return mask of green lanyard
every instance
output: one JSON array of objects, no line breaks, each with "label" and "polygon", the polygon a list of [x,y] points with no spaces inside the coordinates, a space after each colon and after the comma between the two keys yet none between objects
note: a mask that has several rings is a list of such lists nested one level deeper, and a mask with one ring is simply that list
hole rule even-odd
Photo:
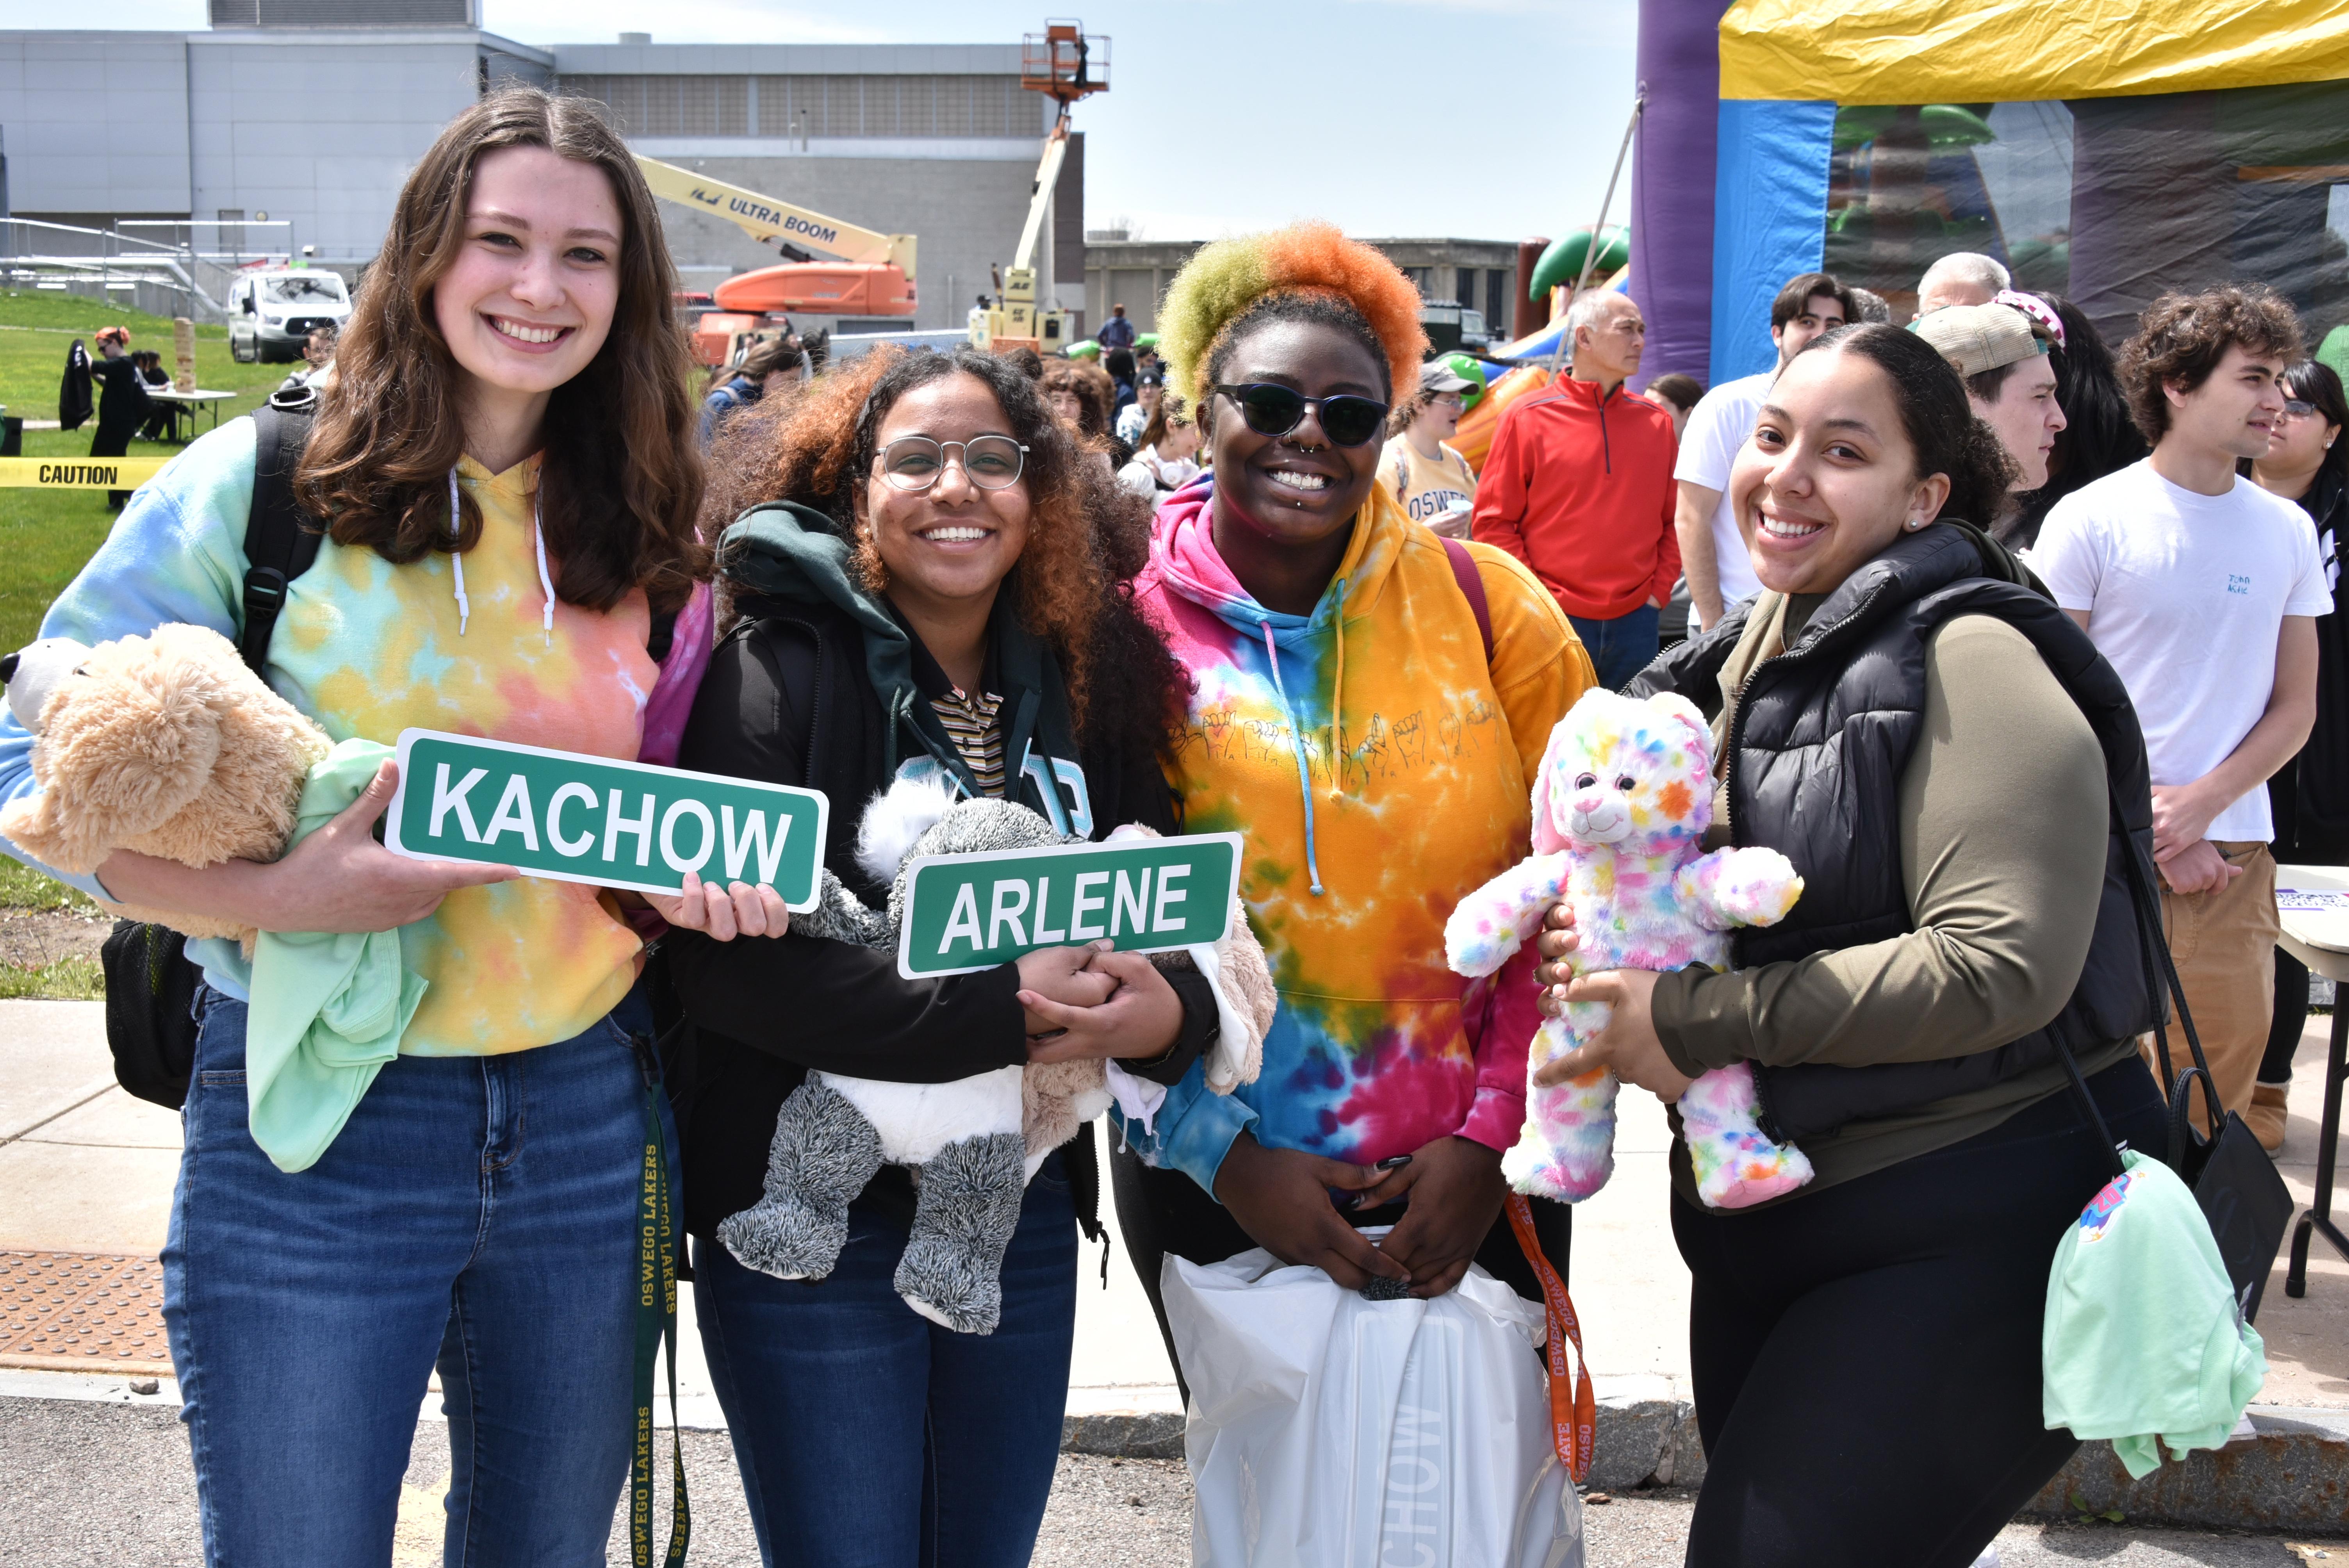
[{"label": "green lanyard", "polygon": [[677,1417],[677,1271],[666,1138],[658,1112],[659,1087],[648,1069],[647,1115],[638,1222],[639,1243],[633,1431],[631,1436],[630,1537],[634,1568],[651,1568],[653,1543],[652,1496],[656,1357],[666,1345],[672,1417],[673,1518],[669,1542],[662,1563],[672,1568],[684,1562],[690,1537],[690,1516]]}]

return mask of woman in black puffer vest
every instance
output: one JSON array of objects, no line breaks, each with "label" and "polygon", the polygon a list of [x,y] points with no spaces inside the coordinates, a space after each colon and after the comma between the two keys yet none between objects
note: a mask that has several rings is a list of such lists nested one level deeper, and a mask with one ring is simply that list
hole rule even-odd
[{"label": "woman in black puffer vest", "polygon": [[[1888,326],[1829,333],[1781,372],[1730,480],[1766,593],[1638,677],[1631,695],[1676,690],[1713,714],[1729,841],[1780,849],[1805,876],[1806,891],[1785,923],[1737,934],[1734,973],[1598,974],[1557,994],[1614,1005],[1609,1030],[1544,1073],[1561,1078],[1603,1063],[1670,1100],[1704,1069],[1753,1061],[1769,1130],[1801,1144],[1817,1173],[1799,1192],[1751,1211],[1708,1211],[1696,1202],[1684,1144],[1673,1150],[1673,1231],[1692,1275],[1692,1370],[1709,1468],[1690,1534],[1691,1564],[1966,1566],[2074,1451],[2072,1436],[2043,1428],[2039,1346],[2046,1282],[2057,1240],[2110,1171],[2062,1059],[2068,1049],[2115,1138],[2159,1148],[2163,1102],[2133,1040],[2154,1018],[2127,861],[2149,853],[2150,810],[2143,740],[2119,679],[2026,572],[1971,525],[2004,493],[2006,463],[1952,371],[1921,341]],[[1564,957],[1573,935],[1546,932],[1544,957]]]}]

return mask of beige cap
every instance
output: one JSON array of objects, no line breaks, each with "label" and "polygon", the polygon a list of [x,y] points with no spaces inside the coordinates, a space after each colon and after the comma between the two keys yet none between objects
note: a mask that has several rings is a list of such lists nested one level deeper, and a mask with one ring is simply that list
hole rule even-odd
[{"label": "beige cap", "polygon": [[1945,357],[1962,377],[1968,378],[2048,352],[2025,315],[2006,304],[1986,304],[1946,307],[1919,318],[1909,328]]}]

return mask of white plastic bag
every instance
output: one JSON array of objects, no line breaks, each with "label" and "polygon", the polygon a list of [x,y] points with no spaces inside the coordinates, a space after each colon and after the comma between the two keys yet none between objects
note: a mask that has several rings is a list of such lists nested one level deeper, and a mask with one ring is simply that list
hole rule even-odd
[{"label": "white plastic bag", "polygon": [[1542,1335],[1543,1310],[1473,1264],[1459,1288],[1435,1300],[1368,1301],[1315,1268],[1282,1264],[1260,1249],[1205,1267],[1168,1254],[1162,1280],[1165,1308],[1190,1389],[1185,1453],[1194,1481],[1193,1565],[1239,1568],[1583,1568],[1580,1504],[1553,1449],[1545,1378],[1534,1351]]}]

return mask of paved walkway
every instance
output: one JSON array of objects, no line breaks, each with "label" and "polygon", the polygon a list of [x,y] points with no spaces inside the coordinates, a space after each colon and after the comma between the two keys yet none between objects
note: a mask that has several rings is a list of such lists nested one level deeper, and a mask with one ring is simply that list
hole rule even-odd
[{"label": "paved walkway", "polygon": [[[99,1003],[0,1001],[0,1251],[155,1255],[163,1241],[181,1138],[177,1115],[133,1099],[113,1085]],[[1669,1234],[1664,1159],[1667,1139],[1661,1105],[1635,1089],[1622,1097],[1617,1173],[1610,1186],[1578,1210],[1570,1283],[1597,1373],[1610,1378],[1663,1377],[1685,1384],[1687,1279]],[[1108,1289],[1100,1287],[1100,1250],[1083,1248],[1071,1410],[1177,1409],[1171,1371],[1143,1293],[1121,1244],[1112,1245]],[[2306,1299],[2285,1296],[2281,1259],[2261,1313],[2272,1370],[2261,1402],[2289,1407],[2349,1408],[2349,1265],[2318,1243]],[[2292,1124],[2279,1167],[2303,1204],[2313,1183],[2326,1020],[2313,1018],[2298,1058]],[[710,1395],[695,1333],[681,1334],[681,1388],[702,1402]],[[715,1405],[700,1404],[693,1418],[715,1426]]]},{"label": "paved walkway", "polygon": [[[164,1368],[135,1367],[155,1307],[152,1273],[58,1258],[89,1274],[144,1281],[126,1289],[140,1300],[91,1302],[84,1324],[118,1327],[125,1369],[110,1377],[62,1373],[55,1339],[33,1346],[28,1315],[43,1304],[40,1253],[152,1259],[163,1241],[181,1135],[177,1116],[130,1099],[113,1085],[98,1003],[0,1002],[0,1470],[35,1481],[22,1495],[76,1498],[108,1475],[185,1474],[185,1440],[171,1417],[177,1393]],[[1667,1226],[1664,1116],[1651,1096],[1624,1095],[1615,1181],[1578,1212],[1571,1284],[1602,1389],[1618,1398],[1687,1397],[1686,1281]],[[1177,1411],[1171,1371],[1140,1286],[1121,1245],[1112,1245],[1105,1290],[1096,1247],[1083,1248],[1071,1414]],[[1075,1562],[1112,1520],[1132,1530],[1133,1562],[1181,1562],[1188,1485],[1178,1463],[1068,1455],[1039,1563]],[[2349,1266],[2319,1244],[2306,1299],[2283,1295],[2281,1262],[2261,1313],[2272,1370],[2260,1402],[2273,1407],[2349,1409]],[[686,1424],[708,1434],[693,1441],[697,1491],[709,1509],[697,1561],[750,1561],[747,1532],[699,1347],[686,1287],[679,1370]],[[2015,1564],[2088,1556],[2121,1563],[2291,1562],[2275,1538],[2219,1547],[2215,1538],[2016,1527],[2001,1548]],[[1657,1497],[1594,1520],[1592,1564],[1677,1562],[1684,1506]],[[434,1397],[427,1397],[403,1502],[400,1562],[429,1562],[446,1460]],[[57,1563],[183,1561],[192,1512],[177,1480],[135,1544],[94,1519],[87,1558],[60,1542]],[[2314,1020],[2299,1057],[2292,1130],[2280,1167],[2302,1203],[2313,1181],[2324,1041],[2322,1017]],[[158,1470],[122,1462],[152,1449]],[[159,1373],[151,1395],[137,1371]]]}]

